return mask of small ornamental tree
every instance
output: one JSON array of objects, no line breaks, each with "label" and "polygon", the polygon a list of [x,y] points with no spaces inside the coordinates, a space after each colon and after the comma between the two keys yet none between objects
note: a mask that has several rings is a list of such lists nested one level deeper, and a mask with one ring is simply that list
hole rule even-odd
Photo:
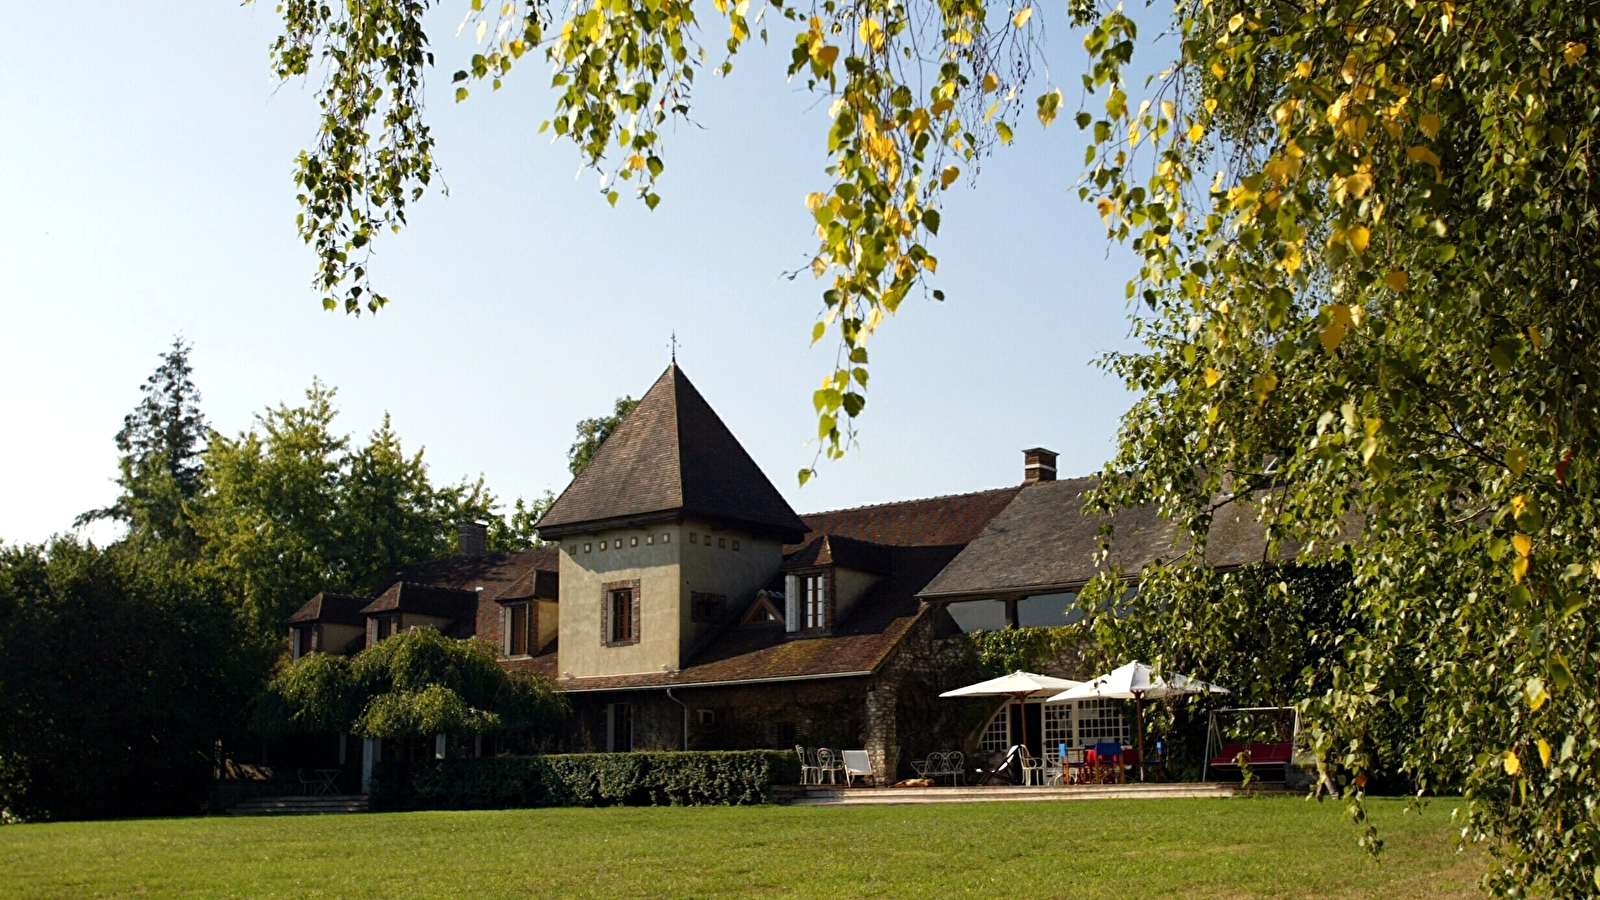
[{"label": "small ornamental tree", "polygon": [[499,665],[490,646],[481,640],[451,640],[430,627],[405,630],[349,659],[315,652],[284,666],[272,681],[257,708],[256,729],[267,734],[348,732],[374,738],[423,737],[441,734],[548,733],[568,715],[569,707],[544,677],[529,673],[509,673]]}]

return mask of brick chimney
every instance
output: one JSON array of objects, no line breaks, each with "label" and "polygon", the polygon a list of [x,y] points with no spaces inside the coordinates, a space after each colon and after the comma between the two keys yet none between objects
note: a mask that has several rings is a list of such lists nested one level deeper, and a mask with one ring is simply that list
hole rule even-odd
[{"label": "brick chimney", "polygon": [[487,555],[487,534],[488,526],[483,523],[468,521],[458,522],[458,546],[456,555],[469,557]]},{"label": "brick chimney", "polygon": [[1025,456],[1025,475],[1023,484],[1028,485],[1056,480],[1056,468],[1057,454],[1050,450],[1037,447],[1023,451]]}]

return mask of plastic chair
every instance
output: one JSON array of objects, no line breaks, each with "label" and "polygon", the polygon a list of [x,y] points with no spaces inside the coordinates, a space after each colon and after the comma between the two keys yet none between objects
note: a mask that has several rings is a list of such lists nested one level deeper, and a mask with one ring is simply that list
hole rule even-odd
[{"label": "plastic chair", "polygon": [[1044,764],[1043,760],[1033,757],[1024,744],[1015,746],[1020,752],[1018,756],[1023,775],[1023,786],[1033,786],[1037,782],[1041,787],[1044,782]]}]

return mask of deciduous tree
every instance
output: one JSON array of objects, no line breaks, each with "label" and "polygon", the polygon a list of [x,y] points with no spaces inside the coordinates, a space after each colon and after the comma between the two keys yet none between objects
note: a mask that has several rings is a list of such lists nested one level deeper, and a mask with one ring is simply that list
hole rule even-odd
[{"label": "deciduous tree", "polygon": [[616,429],[624,418],[637,406],[639,401],[628,395],[617,399],[611,415],[582,419],[576,425],[577,439],[568,450],[569,468],[574,477],[583,471],[600,447]]}]

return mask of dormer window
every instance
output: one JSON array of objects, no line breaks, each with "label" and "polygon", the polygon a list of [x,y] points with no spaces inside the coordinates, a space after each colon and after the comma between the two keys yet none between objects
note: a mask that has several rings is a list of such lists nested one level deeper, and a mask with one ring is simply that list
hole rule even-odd
[{"label": "dormer window", "polygon": [[826,574],[818,572],[800,576],[802,629],[807,630],[823,629],[827,627],[827,605]]},{"label": "dormer window", "polygon": [[314,645],[315,625],[300,625],[293,628],[291,634],[291,658],[296,660],[316,649]]},{"label": "dormer window", "polygon": [[531,655],[537,643],[533,632],[534,620],[531,603],[517,603],[505,606],[503,611],[504,633],[503,651],[507,657],[525,657]]},{"label": "dormer window", "polygon": [[373,617],[373,644],[392,636],[398,631],[399,621],[399,615],[383,615]]}]

